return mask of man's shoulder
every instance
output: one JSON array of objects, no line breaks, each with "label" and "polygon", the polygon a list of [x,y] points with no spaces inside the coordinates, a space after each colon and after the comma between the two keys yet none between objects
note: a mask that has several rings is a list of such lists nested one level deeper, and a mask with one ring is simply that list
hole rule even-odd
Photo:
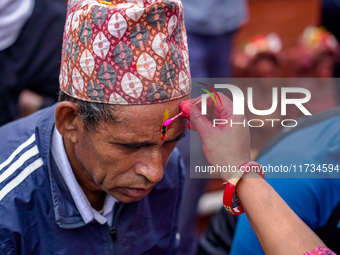
[{"label": "man's shoulder", "polygon": [[[46,109],[30,116],[10,123],[0,128],[0,234],[0,248],[7,254],[17,254],[16,249],[21,241],[21,236],[27,236],[27,240],[31,240],[38,230],[33,227],[45,221],[47,217],[51,218],[53,213],[53,205],[48,171],[46,166],[48,151],[43,151],[42,142],[48,138],[47,132],[48,126],[44,122],[45,120],[44,115],[49,115],[50,109]],[[46,129],[45,131],[39,130],[39,121],[42,129]]]},{"label": "man's shoulder", "polygon": [[[0,149],[5,147],[6,149],[9,144],[13,144],[13,146],[20,144],[35,132],[38,126],[42,127],[47,126],[47,123],[53,119],[54,121],[54,110],[55,106],[48,107],[30,115],[8,123],[0,127]],[[4,155],[0,152],[0,157]]]},{"label": "man's shoulder", "polygon": [[[45,165],[39,148],[37,138],[35,133],[28,133],[22,136],[19,143],[17,140],[13,141],[6,141],[0,149],[0,208],[7,208],[9,211],[12,205],[14,210],[19,208],[15,204],[20,200],[24,205],[24,201],[32,201],[31,196],[38,190],[45,186],[46,173],[44,166]],[[2,211],[4,210],[0,210],[0,216]],[[4,219],[1,215],[0,219]]]},{"label": "man's shoulder", "polygon": [[10,123],[0,128],[0,209],[0,222],[2,222],[7,218],[19,210],[21,205],[23,206],[32,203],[38,198],[38,192],[49,187],[47,182],[48,178],[48,174],[45,167],[45,163],[47,159],[48,151],[42,151],[44,147],[40,144],[49,137],[42,138],[46,132],[40,132],[37,128],[37,124],[44,114],[51,110],[46,109],[30,116]]},{"label": "man's shoulder", "polygon": [[[41,145],[41,141],[46,141],[49,137],[48,129],[52,129],[53,124],[54,126],[54,110],[55,106],[51,106],[53,107],[46,108],[26,117],[11,122],[7,124],[0,127],[0,166],[4,162],[10,158],[12,153],[20,156],[20,151],[23,151],[23,149],[32,144],[36,144]],[[1,166],[0,168],[0,175],[1,173]]]},{"label": "man's shoulder", "polygon": [[28,235],[29,236],[34,235],[34,227],[38,222],[43,220],[42,216],[46,218],[47,213],[53,206],[51,199],[51,195],[48,175],[42,159],[33,134],[14,149],[11,147],[10,153],[4,158],[1,154],[0,169],[0,241],[5,247],[5,251],[9,254],[16,254],[16,249],[21,241],[20,236]]}]

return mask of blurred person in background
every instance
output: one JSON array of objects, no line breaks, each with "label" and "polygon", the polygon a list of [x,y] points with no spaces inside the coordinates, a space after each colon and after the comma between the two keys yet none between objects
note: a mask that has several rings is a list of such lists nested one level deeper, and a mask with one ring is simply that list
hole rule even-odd
[{"label": "blurred person in background", "polygon": [[288,59],[289,59],[288,64],[287,77],[299,77],[303,78],[307,77],[322,78],[329,78],[333,77],[333,69],[339,59],[339,44],[336,38],[333,34],[322,27],[316,27],[310,26],[305,29],[298,39],[296,47],[295,45],[287,51]]},{"label": "blurred person in background", "polygon": [[[185,11],[185,22],[187,30],[189,50],[190,67],[192,78],[225,78],[230,77],[231,67],[231,63],[230,58],[233,39],[237,30],[246,22],[248,16],[247,11],[247,0],[182,0]],[[195,228],[195,224],[197,205],[198,201],[204,190],[207,179],[190,179],[190,137],[189,133],[184,140],[179,142],[178,147],[184,160],[187,171],[187,175],[181,212],[180,229],[180,238],[181,236],[180,251],[181,254],[193,254],[196,246]],[[191,154],[198,158],[202,158],[202,165],[207,165],[206,161],[201,148],[198,146],[192,146]],[[198,84],[192,84],[193,88],[191,96],[195,97],[201,94],[201,90],[197,89]],[[192,142],[198,140],[191,137]]]},{"label": "blurred person in background", "polygon": [[[329,31],[334,34],[334,35],[339,42],[340,40],[340,14],[339,16],[340,10],[340,1],[338,0],[323,0],[322,3],[322,26],[323,26]],[[338,61],[335,66],[333,76],[336,77],[336,78],[340,78],[340,61]],[[337,86],[339,98],[340,98],[340,80],[338,79],[336,81]]]},{"label": "blurred person in background", "polygon": [[[271,33],[267,35],[260,34],[253,36],[250,40],[245,43],[240,52],[236,53],[233,59],[233,64],[236,76],[242,78],[252,78],[252,85],[253,89],[252,94],[254,108],[260,110],[270,109],[273,103],[273,87],[277,87],[279,92],[281,85],[278,80],[268,79],[266,78],[274,78],[281,77],[281,72],[283,64],[282,55],[282,42],[277,33]],[[261,119],[265,123],[263,127],[259,128],[255,127],[250,127],[251,137],[251,146],[252,158],[255,158],[258,151],[267,141],[280,131],[281,127],[280,125],[271,126],[270,122],[265,122],[266,119],[276,119],[280,120],[282,118],[278,110],[269,115],[261,116],[255,115],[246,108],[246,116],[248,120],[253,119]],[[249,84],[248,80],[244,85],[240,80],[240,87],[243,91],[244,95],[248,94],[247,88]]]},{"label": "blurred person in background", "polygon": [[[335,36],[338,41],[340,41],[340,25],[339,27],[340,21],[340,15],[339,17],[340,9],[340,1],[338,0],[323,0],[322,3],[322,26],[323,26]],[[340,62],[338,62],[335,67],[334,72],[334,77],[340,77]]]},{"label": "blurred person in background", "polygon": [[281,77],[282,59],[281,53],[282,47],[282,43],[281,39],[278,34],[274,33],[267,34],[269,35],[258,34],[254,36],[249,40],[244,43],[243,42],[243,46],[239,52],[237,52],[233,58],[233,65],[235,77],[242,78],[272,78]]},{"label": "blurred person in background", "polygon": [[193,74],[193,78],[225,78],[230,77],[231,66],[230,57],[233,40],[235,33],[247,20],[247,0],[213,0],[208,2],[201,0],[183,0],[185,11],[185,21],[187,28],[189,47],[191,53],[190,58],[191,63],[190,66]]},{"label": "blurred person in background", "polygon": [[[338,93],[335,81],[332,79],[333,75],[333,70],[339,59],[339,43],[333,34],[321,27],[307,27],[299,37],[298,40],[298,44],[287,51],[287,76],[291,78],[322,78],[320,79],[306,79],[299,81],[299,87],[304,87],[310,91],[312,96],[311,100],[306,103],[306,107],[312,114],[319,113],[332,109],[338,106],[339,102],[338,97]],[[302,113],[296,108],[292,106],[288,107],[289,118],[296,119],[302,117]],[[291,86],[296,86],[296,80],[291,80],[293,81]],[[293,97],[297,98],[302,95],[297,94]]]},{"label": "blurred person in background", "polygon": [[[0,126],[20,116],[26,115],[45,106],[51,105],[57,101],[58,94],[60,65],[63,29],[66,16],[66,3],[62,0],[1,0],[0,3]],[[21,95],[23,108],[20,113],[18,101],[20,93],[26,89],[31,91],[26,91]],[[38,94],[46,96],[42,98]]]}]

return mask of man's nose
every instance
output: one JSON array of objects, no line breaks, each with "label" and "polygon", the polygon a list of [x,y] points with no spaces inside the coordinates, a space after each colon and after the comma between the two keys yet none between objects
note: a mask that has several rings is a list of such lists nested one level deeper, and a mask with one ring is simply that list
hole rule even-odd
[{"label": "man's nose", "polygon": [[146,151],[144,152],[146,153],[141,154],[141,158],[140,162],[137,166],[136,168],[136,172],[138,175],[142,175],[152,183],[156,183],[163,179],[163,174],[162,155],[160,149],[150,149]]}]

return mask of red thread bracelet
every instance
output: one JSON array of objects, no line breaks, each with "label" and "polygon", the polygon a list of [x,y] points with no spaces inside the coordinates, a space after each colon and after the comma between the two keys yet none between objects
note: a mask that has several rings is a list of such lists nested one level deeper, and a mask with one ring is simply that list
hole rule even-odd
[{"label": "red thread bracelet", "polygon": [[[237,215],[244,213],[244,211],[243,207],[240,202],[237,198],[235,200],[235,190],[238,183],[245,173],[250,172],[254,172],[253,170],[254,166],[256,170],[255,172],[260,174],[261,178],[265,178],[264,174],[260,165],[260,164],[254,161],[250,161],[243,164],[238,168],[236,172],[232,174],[231,178],[228,181],[225,188],[223,198],[223,203],[225,208],[230,214]],[[236,206],[237,207],[233,207],[233,202]]]}]

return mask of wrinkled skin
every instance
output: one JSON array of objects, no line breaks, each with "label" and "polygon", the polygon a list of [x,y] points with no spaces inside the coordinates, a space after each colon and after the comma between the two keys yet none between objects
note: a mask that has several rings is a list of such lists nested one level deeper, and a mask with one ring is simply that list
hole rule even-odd
[{"label": "wrinkled skin", "polygon": [[165,110],[169,109],[171,118],[180,112],[178,103],[189,98],[188,96],[181,99],[164,103],[139,106],[117,106],[113,117],[117,123],[103,123],[97,128],[97,132],[86,130],[82,119],[75,114],[77,106],[70,102],[60,102],[56,109],[56,126],[63,137],[67,154],[75,176],[94,209],[101,209],[105,199],[106,193],[114,196],[117,200],[128,203],[140,200],[148,194],[156,184],[163,178],[163,174],[171,153],[186,130],[186,119],[177,117],[168,128],[167,137],[164,141],[160,140],[161,135],[160,130],[163,120]]}]

